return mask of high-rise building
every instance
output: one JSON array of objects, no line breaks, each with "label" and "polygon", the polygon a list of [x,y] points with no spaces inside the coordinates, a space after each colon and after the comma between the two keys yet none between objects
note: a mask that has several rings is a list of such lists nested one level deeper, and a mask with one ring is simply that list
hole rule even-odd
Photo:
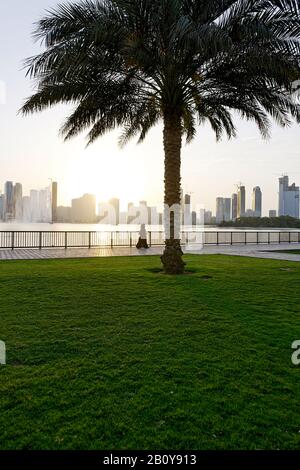
[{"label": "high-rise building", "polygon": [[224,220],[224,198],[220,197],[219,196],[216,200],[216,223],[219,224],[223,222]]},{"label": "high-rise building", "polygon": [[116,198],[113,198],[109,200],[109,203],[113,209],[115,215],[114,218],[114,223],[115,225],[119,225],[120,221],[120,200]]},{"label": "high-rise building", "polygon": [[157,207],[148,207],[148,223],[151,225],[159,225],[159,216],[158,212]]},{"label": "high-rise building", "polygon": [[259,217],[259,219],[262,215],[262,192],[260,188],[258,186],[253,189],[252,206],[252,210],[254,214],[254,217]]},{"label": "high-rise building", "polygon": [[31,206],[30,197],[28,196],[24,196],[22,199],[22,218],[23,222],[28,222],[26,223],[32,222],[31,215]]},{"label": "high-rise building", "polygon": [[191,196],[190,194],[186,194],[184,197],[184,204],[188,206],[192,205],[191,204]]},{"label": "high-rise building", "polygon": [[128,204],[127,215],[127,224],[140,224],[140,208],[136,206],[135,205],[132,201]]},{"label": "high-rise building", "polygon": [[192,225],[192,221],[191,204],[191,195],[187,194],[184,197],[184,201],[183,220],[183,225],[189,226]]},{"label": "high-rise building", "polygon": [[270,210],[269,213],[269,218],[276,218],[277,216],[277,211],[275,210]]},{"label": "high-rise building", "polygon": [[[52,206],[51,193],[48,187],[39,191],[39,222],[44,223],[50,223],[53,221],[52,216]],[[56,214],[55,221],[57,221],[57,207],[56,210]]]},{"label": "high-rise building", "polygon": [[205,222],[205,209],[203,208],[201,208],[199,212],[198,223],[200,226],[204,226]]},{"label": "high-rise building", "polygon": [[253,210],[251,209],[247,209],[245,213],[245,217],[249,218],[254,217],[255,217],[255,214]]},{"label": "high-rise building", "polygon": [[51,193],[51,208],[52,216],[51,214],[52,221],[53,223],[57,222],[57,216],[58,198],[58,183],[56,182],[52,182]]},{"label": "high-rise building", "polygon": [[146,226],[149,222],[149,215],[147,201],[140,201],[139,204],[139,223],[142,224],[146,224]]},{"label": "high-rise building", "polygon": [[245,186],[239,186],[238,190],[238,194],[237,196],[238,200],[237,209],[237,217],[240,218],[245,216],[246,206],[246,191]]},{"label": "high-rise building", "polygon": [[30,190],[30,222],[37,223],[41,221],[41,213],[40,206],[39,191],[37,190]]},{"label": "high-rise building", "polygon": [[218,224],[225,221],[227,222],[231,220],[231,205],[232,201],[231,198],[228,198],[218,197],[216,201],[216,223]]},{"label": "high-rise building", "polygon": [[212,223],[212,212],[210,211],[205,211],[204,216],[204,225],[211,225]]},{"label": "high-rise building", "polygon": [[5,201],[5,197],[4,195],[0,195],[0,220],[3,220],[4,218]]},{"label": "high-rise building", "polygon": [[289,185],[289,176],[284,176],[279,179],[279,216],[290,216],[295,218],[299,218],[299,202],[300,194],[299,187],[294,184]]},{"label": "high-rise building", "polygon": [[121,211],[120,213],[119,222],[122,225],[126,225],[127,223],[127,212],[125,211],[126,212]]},{"label": "high-rise building", "polygon": [[191,215],[192,219],[192,226],[197,226],[197,215],[196,211],[192,211]]},{"label": "high-rise building", "polygon": [[82,197],[77,199],[72,199],[72,209],[71,207],[72,221],[75,223],[94,223],[96,219],[96,199],[94,195],[86,194]]},{"label": "high-rise building", "polygon": [[57,209],[57,219],[56,221],[60,223],[69,223],[72,221],[71,214],[71,207],[58,206]]},{"label": "high-rise building", "polygon": [[5,201],[4,216],[5,220],[10,220],[14,218],[14,189],[13,182],[9,181],[8,180],[5,184]]},{"label": "high-rise building", "polygon": [[223,201],[224,207],[224,221],[226,221],[227,222],[231,220],[231,198],[224,198],[224,203]]},{"label": "high-rise building", "polygon": [[237,218],[238,210],[238,196],[235,192],[232,196],[231,206],[232,206],[231,218],[234,222]]},{"label": "high-rise building", "polygon": [[17,221],[22,221],[23,217],[23,212],[22,201],[23,195],[22,184],[18,183],[16,183],[14,187],[14,216]]}]

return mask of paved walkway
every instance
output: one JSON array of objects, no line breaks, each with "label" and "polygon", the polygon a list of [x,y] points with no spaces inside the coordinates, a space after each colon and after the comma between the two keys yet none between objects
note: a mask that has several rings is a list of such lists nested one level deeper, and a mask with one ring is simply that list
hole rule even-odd
[{"label": "paved walkway", "polygon": [[[231,246],[217,246],[205,247],[202,254],[219,254],[235,256],[250,257],[266,259],[270,259],[300,262],[300,244],[291,244],[265,245],[253,245]],[[299,254],[293,254],[284,252],[287,250],[295,250],[299,250]]]},{"label": "paved walkway", "polygon": [[[104,257],[123,256],[138,256],[161,255],[164,247],[154,247],[148,250],[138,250],[135,248],[108,248],[97,248],[89,249],[85,248],[59,249],[20,249],[10,250],[4,249],[0,250],[0,260],[15,260],[38,259],[59,259],[82,258]],[[242,256],[259,258],[274,259],[290,261],[296,261],[300,262],[300,244],[281,244],[279,245],[252,245],[230,246],[206,246],[203,250],[196,252],[188,251],[187,253],[202,255],[207,254],[219,254],[237,256]],[[299,249],[299,254],[280,253],[274,252],[284,250]]]},{"label": "paved walkway", "polygon": [[0,260],[49,259],[59,259],[82,258],[107,257],[136,256],[155,255],[162,253],[162,248],[160,247],[147,250],[138,250],[135,248],[112,248],[108,247],[106,248],[94,248],[90,249],[86,248],[73,248],[65,249],[61,248],[55,249],[56,248],[38,250],[40,249],[19,249],[11,250],[4,249],[0,250]]}]

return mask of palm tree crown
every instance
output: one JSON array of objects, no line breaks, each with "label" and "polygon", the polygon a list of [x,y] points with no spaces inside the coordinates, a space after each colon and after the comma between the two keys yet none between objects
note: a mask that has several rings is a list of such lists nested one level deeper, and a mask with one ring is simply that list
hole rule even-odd
[{"label": "palm tree crown", "polygon": [[[141,142],[153,126],[163,119],[166,163],[166,188],[165,203],[170,206],[180,202],[180,148],[183,134],[189,142],[195,135],[197,126],[208,120],[218,139],[225,133],[230,137],[237,135],[232,116],[233,109],[244,118],[255,121],[264,137],[268,136],[271,117],[284,127],[294,119],[300,123],[300,106],[293,97],[293,85],[300,77],[300,13],[299,0],[84,0],[60,5],[37,24],[35,36],[44,42],[45,51],[27,61],[28,72],[37,82],[37,92],[22,106],[23,113],[37,112],[58,103],[72,103],[75,108],[62,127],[62,133],[67,140],[86,130],[90,144],[109,130],[122,126],[121,145],[136,135]],[[169,240],[176,238],[172,233]]]}]

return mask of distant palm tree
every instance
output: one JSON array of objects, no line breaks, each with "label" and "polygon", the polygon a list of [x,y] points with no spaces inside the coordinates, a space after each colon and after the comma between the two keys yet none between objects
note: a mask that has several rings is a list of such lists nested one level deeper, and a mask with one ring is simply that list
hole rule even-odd
[{"label": "distant palm tree", "polygon": [[[300,122],[300,108],[292,98],[292,84],[300,78],[300,23],[299,0],[84,0],[60,5],[37,24],[35,36],[45,44],[44,52],[27,60],[28,74],[37,81],[37,91],[22,107],[23,114],[39,111],[59,103],[75,104],[76,108],[63,125],[62,132],[67,140],[88,129],[88,144],[109,131],[122,125],[121,145],[139,134],[139,142],[143,141],[148,131],[162,119],[164,126],[165,175],[165,206],[179,208],[181,197],[181,149],[183,135],[189,143],[196,134],[197,125],[208,120],[218,139],[225,133],[229,138],[237,135],[230,111],[235,109],[241,117],[256,122],[263,136],[268,136],[271,116],[283,127],[294,119]],[[174,209],[169,216],[169,232],[162,261],[166,272],[173,274],[184,272],[179,232],[176,222],[180,218]]]}]

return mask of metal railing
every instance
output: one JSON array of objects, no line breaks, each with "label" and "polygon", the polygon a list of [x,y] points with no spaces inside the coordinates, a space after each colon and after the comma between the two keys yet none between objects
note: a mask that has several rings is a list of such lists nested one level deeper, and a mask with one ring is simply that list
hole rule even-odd
[{"label": "metal railing", "polygon": [[[134,247],[138,240],[139,232],[127,232],[65,231],[0,231],[0,249],[16,249],[20,248],[25,249],[62,248],[81,248],[122,247]],[[203,245],[232,245],[263,244],[300,243],[300,231],[235,231],[231,232],[227,231],[216,231],[212,232],[200,231],[183,231],[181,235],[182,244],[184,245],[188,242],[193,243],[193,236],[197,235]],[[148,231],[148,242],[150,246],[160,246],[164,244],[164,231]]]}]

